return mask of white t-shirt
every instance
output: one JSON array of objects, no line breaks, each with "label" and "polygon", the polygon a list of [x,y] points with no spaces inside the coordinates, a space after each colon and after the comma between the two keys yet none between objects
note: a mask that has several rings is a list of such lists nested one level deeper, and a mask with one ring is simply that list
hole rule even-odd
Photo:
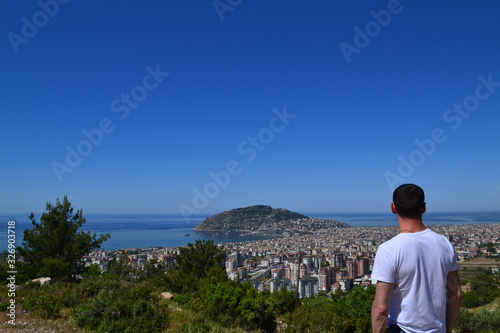
[{"label": "white t-shirt", "polygon": [[445,237],[429,229],[413,233],[401,233],[379,246],[376,255],[372,273],[372,279],[394,284],[392,293],[389,300],[389,324],[398,324],[405,332],[413,333],[428,332],[438,333],[446,331],[445,321],[446,317],[446,279],[449,272],[458,269],[455,253],[453,247]]}]

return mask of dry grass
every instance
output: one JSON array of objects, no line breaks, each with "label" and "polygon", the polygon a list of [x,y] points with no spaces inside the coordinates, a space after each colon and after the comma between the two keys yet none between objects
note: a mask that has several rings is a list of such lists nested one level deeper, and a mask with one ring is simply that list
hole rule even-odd
[{"label": "dry grass", "polygon": [[[63,317],[55,320],[49,319],[44,319],[19,311],[16,314],[15,326],[8,324],[9,319],[5,313],[0,313],[0,333],[76,333],[93,333],[91,331],[77,327],[72,321],[68,311],[63,309],[60,314]],[[186,332],[198,333],[196,326],[190,327],[193,322],[199,321],[203,321],[202,316],[188,309],[179,306],[173,302],[169,304],[170,311],[169,320],[169,324],[165,332],[171,333]],[[225,328],[216,323],[209,323],[208,333],[246,333],[241,329],[233,329]]]},{"label": "dry grass", "polygon": [[490,303],[483,306],[478,307],[473,309],[470,309],[471,312],[476,313],[480,312],[483,309],[485,309],[491,312],[496,312],[500,311],[500,297],[499,297]]},{"label": "dry grass", "polygon": [[50,320],[38,318],[27,313],[23,313],[19,311],[16,315],[15,321],[16,325],[12,325],[8,323],[9,317],[7,317],[6,313],[0,313],[1,320],[0,333],[14,333],[18,332],[35,333],[66,333],[70,332],[75,333],[90,333],[90,331],[79,328],[69,320],[65,318],[54,320]]}]

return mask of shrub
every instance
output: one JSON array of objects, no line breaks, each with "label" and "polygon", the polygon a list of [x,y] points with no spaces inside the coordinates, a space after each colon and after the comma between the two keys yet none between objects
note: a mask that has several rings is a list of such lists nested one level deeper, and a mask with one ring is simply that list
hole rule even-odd
[{"label": "shrub", "polygon": [[485,272],[480,272],[475,274],[471,283],[471,291],[464,293],[463,299],[462,306],[466,308],[472,308],[484,305],[492,302],[495,298],[500,297],[500,289],[496,280],[497,276],[489,274]]},{"label": "shrub", "polygon": [[7,311],[7,309],[10,304],[9,302],[5,302],[1,301],[0,304],[0,311]]},{"label": "shrub", "polygon": [[153,290],[142,284],[137,285],[133,285],[129,283],[121,283],[111,288],[103,288],[99,290],[95,296],[89,298],[88,303],[81,304],[76,308],[74,318],[76,323],[80,326],[99,332],[123,332],[127,333],[142,332],[162,332],[168,320],[168,315],[167,306],[160,300],[152,295]]},{"label": "shrub", "polygon": [[298,308],[294,311],[284,316],[288,325],[285,332],[326,332],[349,333],[367,332],[371,330],[371,306],[374,296],[374,287],[365,288],[357,287],[347,293],[342,292],[334,293],[331,298],[320,295],[310,299],[303,300]]},{"label": "shrub", "polygon": [[455,328],[458,333],[494,333],[500,331],[500,313],[497,311],[490,311],[483,309],[479,312],[475,314],[465,309],[461,309],[459,316],[456,323]]},{"label": "shrub", "polygon": [[29,283],[19,290],[19,295],[23,308],[32,312],[37,316],[47,319],[59,318],[59,313],[63,308],[70,307],[72,291],[71,285],[65,284],[44,285],[40,287],[39,283]]}]

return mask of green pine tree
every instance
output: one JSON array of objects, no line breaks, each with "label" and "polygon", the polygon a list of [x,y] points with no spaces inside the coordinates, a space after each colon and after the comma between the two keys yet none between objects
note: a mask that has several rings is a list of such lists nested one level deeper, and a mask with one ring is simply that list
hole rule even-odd
[{"label": "green pine tree", "polygon": [[56,281],[71,281],[76,279],[84,272],[84,266],[81,260],[82,256],[88,254],[92,249],[99,248],[102,243],[109,238],[109,233],[97,237],[96,233],[86,232],[79,230],[86,221],[82,214],[82,209],[75,213],[66,195],[61,203],[58,198],[56,204],[46,203],[47,212],[43,213],[38,223],[33,212],[29,216],[34,228],[25,230],[22,245],[18,248],[18,252],[22,259],[22,267],[31,278],[47,276]]}]

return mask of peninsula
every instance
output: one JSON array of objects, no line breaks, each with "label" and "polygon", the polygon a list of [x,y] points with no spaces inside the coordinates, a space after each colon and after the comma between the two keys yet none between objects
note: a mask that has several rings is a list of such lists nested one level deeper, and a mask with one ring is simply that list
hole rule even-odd
[{"label": "peninsula", "polygon": [[332,220],[319,219],[313,218],[281,208],[275,209],[267,205],[256,205],[223,212],[207,218],[201,223],[196,226],[193,230],[200,231],[244,232],[271,235],[280,235],[307,234],[332,228],[347,228],[352,226],[347,224]]}]

